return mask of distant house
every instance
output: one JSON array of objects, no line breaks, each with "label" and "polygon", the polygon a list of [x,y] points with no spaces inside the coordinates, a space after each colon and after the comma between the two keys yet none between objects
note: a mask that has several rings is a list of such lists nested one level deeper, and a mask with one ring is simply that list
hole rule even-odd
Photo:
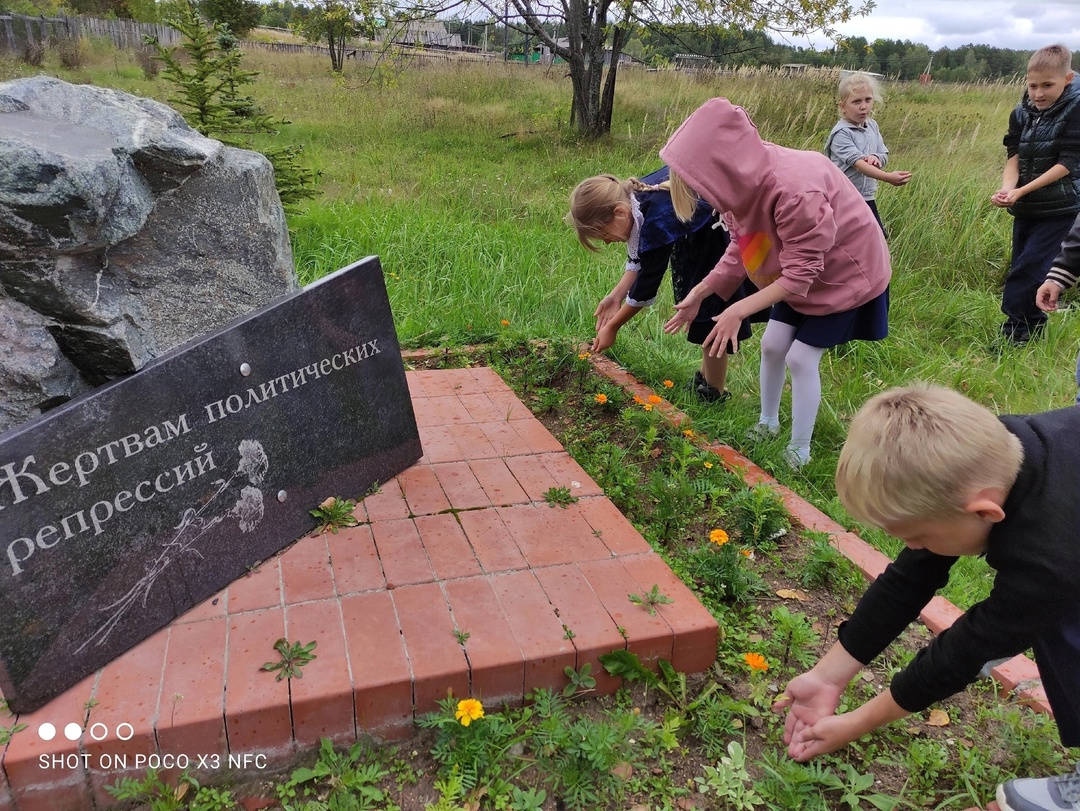
[{"label": "distant house", "polygon": [[808,64],[804,63],[788,63],[779,65],[781,72],[788,74],[799,74],[807,72],[812,67]]},{"label": "distant house", "polygon": [[839,72],[841,78],[857,73],[862,73],[870,76],[880,81],[884,81],[887,77],[883,74],[869,71],[856,71],[843,69]]},{"label": "distant house", "polygon": [[711,58],[702,55],[694,54],[683,54],[675,54],[673,62],[675,68],[685,70],[707,70],[713,67]]},{"label": "distant house", "polygon": [[[530,61],[537,61],[543,65],[558,64],[564,61],[559,57],[553,57],[551,48],[542,43],[536,47],[535,57]],[[619,65],[638,64],[645,65],[643,61],[622,51],[619,57]],[[612,51],[607,47],[604,51],[604,66],[610,65]],[[559,47],[569,49],[569,40],[565,38],[560,38],[555,40]]]},{"label": "distant house", "polygon": [[382,41],[401,46],[456,50],[462,50],[462,41],[459,34],[449,34],[443,21],[435,19],[402,22],[396,25],[392,24],[382,31]]}]

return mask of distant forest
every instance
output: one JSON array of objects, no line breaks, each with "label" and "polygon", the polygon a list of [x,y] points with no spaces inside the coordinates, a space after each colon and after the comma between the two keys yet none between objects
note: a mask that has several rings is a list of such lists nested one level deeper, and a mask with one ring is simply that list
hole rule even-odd
[{"label": "distant forest", "polygon": [[[684,62],[682,55],[701,65],[722,68],[773,66],[792,64],[865,70],[903,80],[915,80],[929,69],[934,81],[959,82],[1010,80],[1023,77],[1030,52],[973,44],[931,51],[927,45],[907,41],[853,37],[825,50],[796,47],[777,41],[763,31],[736,31],[680,25],[663,26],[634,26],[628,33],[623,51],[652,67]],[[130,18],[143,22],[162,22],[181,0],[0,0],[0,11],[49,16],[64,12],[96,16]],[[259,3],[252,0],[193,0],[209,18],[227,20],[246,28],[252,24],[280,28],[292,28],[310,13],[310,5],[286,0]],[[498,16],[487,20],[445,19],[449,34],[459,34],[464,45],[503,53],[521,60],[527,52],[534,56],[539,46],[534,36],[528,36],[511,21],[508,28]],[[548,30],[556,39],[566,32],[554,22]],[[1074,54],[1074,68],[1080,69],[1080,58]]]}]

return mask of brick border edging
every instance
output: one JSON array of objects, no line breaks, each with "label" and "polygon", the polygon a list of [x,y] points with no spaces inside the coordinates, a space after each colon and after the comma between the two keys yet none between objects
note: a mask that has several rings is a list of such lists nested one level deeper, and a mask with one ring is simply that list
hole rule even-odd
[{"label": "brick border edging", "polygon": [[[872,581],[883,571],[890,561],[889,557],[873,547],[856,534],[847,530],[792,490],[785,486],[737,450],[723,443],[709,443],[696,436],[695,443],[718,456],[725,467],[741,476],[750,485],[761,483],[771,486],[781,497],[793,520],[803,528],[826,534],[833,546],[860,570],[868,581]],[[1026,656],[1019,655],[991,669],[991,676],[1000,686],[1003,693],[1015,692],[1020,702],[1051,717],[1053,713],[1042,685],[1036,664]],[[627,392],[646,399],[655,392],[605,355],[589,354],[589,361],[595,370]],[[935,636],[950,627],[964,612],[939,594],[933,598],[920,614],[920,619]],[[442,355],[470,355],[489,347],[485,345],[470,345],[461,347],[406,350],[401,352],[403,359],[428,359]],[[664,399],[656,408],[674,427],[689,422],[689,416]],[[582,345],[582,352],[587,352],[589,347]]]},{"label": "brick border edging", "polygon": [[[867,580],[873,581],[890,562],[890,558],[869,544],[856,534],[847,530],[792,490],[782,484],[748,458],[728,445],[695,440],[707,450],[719,456],[725,467],[741,476],[749,484],[765,483],[777,491],[795,522],[806,529],[825,533],[834,547],[858,568]],[[1038,711],[1053,717],[1036,664],[1025,655],[1019,655],[991,669],[991,675],[1005,693],[1016,692],[1020,701]],[[920,619],[935,636],[950,627],[964,612],[945,598],[936,595],[920,614]],[[630,393],[645,397],[655,392],[609,358],[592,354],[590,361],[597,371]],[[690,420],[688,416],[665,400],[656,408],[676,427]]]}]

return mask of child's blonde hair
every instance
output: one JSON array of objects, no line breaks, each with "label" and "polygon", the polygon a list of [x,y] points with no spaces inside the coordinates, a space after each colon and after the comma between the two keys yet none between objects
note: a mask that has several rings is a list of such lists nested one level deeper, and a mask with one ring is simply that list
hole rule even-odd
[{"label": "child's blonde hair", "polygon": [[846,508],[857,521],[885,528],[900,521],[944,519],[958,514],[973,495],[986,487],[1012,488],[1024,456],[1021,443],[990,410],[948,388],[921,384],[886,391],[868,400],[852,420],[846,440],[840,454],[835,479],[837,493]]},{"label": "child's blonde hair", "polygon": [[840,80],[838,86],[838,101],[842,104],[862,88],[866,88],[872,96],[875,103],[880,103],[882,99],[879,84],[874,77],[862,72],[854,72],[844,75]]},{"label": "child's blonde hair", "polygon": [[1029,59],[1027,67],[1028,73],[1037,72],[1055,75],[1065,75],[1071,71],[1071,51],[1064,44],[1053,44],[1036,50]]},{"label": "child's blonde hair", "polygon": [[669,174],[669,185],[673,208],[679,220],[685,223],[693,219],[700,198],[698,194],[678,175],[673,170]]},{"label": "child's blonde hair", "polygon": [[618,205],[631,206],[631,194],[636,191],[646,191],[667,190],[667,182],[655,185],[649,185],[633,177],[623,180],[609,174],[602,174],[582,180],[572,191],[570,197],[570,209],[563,220],[575,229],[579,240],[584,247],[592,252],[600,250],[593,240],[601,240],[614,217]]}]

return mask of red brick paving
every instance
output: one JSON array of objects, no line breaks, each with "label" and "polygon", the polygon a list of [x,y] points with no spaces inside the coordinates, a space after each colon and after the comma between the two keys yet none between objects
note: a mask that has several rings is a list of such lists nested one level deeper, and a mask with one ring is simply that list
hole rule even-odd
[{"label": "red brick paving", "polygon": [[[407,736],[417,714],[432,711],[449,690],[456,698],[473,694],[493,703],[518,702],[536,687],[559,689],[568,682],[563,669],[591,664],[599,694],[619,686],[599,665],[599,654],[627,647],[648,661],[663,657],[685,672],[705,671],[715,658],[717,623],[492,369],[478,368],[407,373],[425,454],[418,463],[365,498],[355,512],[362,525],[332,534],[304,538],[36,712],[17,718],[28,726],[4,750],[0,780],[0,811],[73,811],[111,804],[103,785],[134,771],[135,754],[188,755],[192,771],[235,755],[275,765],[324,736],[344,742],[363,730],[387,739]],[[728,447],[712,448],[749,481],[776,485],[798,523],[831,534],[837,547],[873,578],[888,560]],[[302,679],[278,681],[260,665],[278,659],[272,643],[279,638],[319,643]],[[1000,682],[1040,709],[1047,710],[1032,663],[1019,656],[994,671]],[[655,616],[629,602],[628,595],[647,593],[655,583],[674,602],[657,606]],[[643,396],[652,393],[605,358],[593,358],[597,369]],[[960,612],[942,600],[929,607],[925,619],[934,631],[948,626]],[[552,487],[565,488],[580,500],[565,508],[547,504],[543,495]],[[44,742],[36,731],[46,721],[57,727],[54,739]],[[85,728],[80,740],[69,741],[63,731],[70,722]],[[120,723],[130,724],[127,742],[116,735]],[[108,763],[127,755],[128,769]],[[684,417],[669,406],[665,412],[676,421]]]},{"label": "red brick paving", "polygon": [[[134,768],[136,755],[187,755],[192,771],[235,756],[261,756],[272,766],[326,737],[343,743],[363,730],[387,739],[410,734],[416,715],[435,710],[441,698],[474,696],[494,704],[519,703],[536,687],[560,689],[568,682],[564,669],[590,663],[601,693],[618,687],[598,663],[601,653],[628,647],[650,661],[664,656],[705,670],[715,657],[717,624],[552,436],[491,369],[410,372],[407,376],[426,456],[361,501],[355,512],[360,526],[303,538],[38,711],[17,720],[31,726],[13,737],[0,771],[0,810],[82,809],[111,804],[105,784],[146,771]],[[318,644],[300,679],[277,680],[260,666],[279,657],[272,645],[278,639]],[[665,589],[680,587],[676,603],[651,616],[627,598],[661,580]],[[83,728],[90,702],[90,723],[102,739],[67,740],[62,728],[73,721]],[[581,500],[566,506],[549,505],[544,496],[552,488],[563,488]],[[36,730],[46,720],[57,726],[57,737],[43,742]],[[54,768],[40,768],[42,755],[61,757]]]}]

